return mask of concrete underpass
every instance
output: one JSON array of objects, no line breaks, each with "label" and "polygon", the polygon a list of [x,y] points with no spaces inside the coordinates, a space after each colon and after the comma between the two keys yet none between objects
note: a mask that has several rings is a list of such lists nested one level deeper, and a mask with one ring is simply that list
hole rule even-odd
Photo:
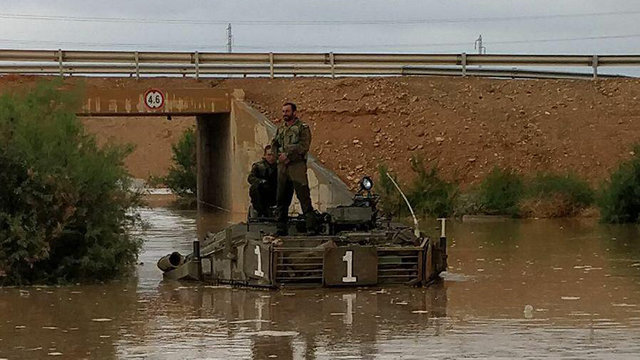
[{"label": "concrete underpass", "polygon": [[[147,86],[113,89],[93,88],[87,89],[82,108],[77,112],[80,117],[130,117],[151,116],[155,117],[192,116],[196,118],[197,130],[197,157],[198,165],[197,183],[198,210],[203,211],[222,211],[234,213],[246,213],[249,202],[247,177],[253,162],[261,158],[264,145],[269,143],[276,127],[261,114],[244,102],[244,92],[240,90],[165,88],[151,88]],[[346,185],[332,172],[319,164],[315,159],[310,157],[308,173],[312,197],[316,209],[323,210],[327,207],[347,203],[351,196]]]}]

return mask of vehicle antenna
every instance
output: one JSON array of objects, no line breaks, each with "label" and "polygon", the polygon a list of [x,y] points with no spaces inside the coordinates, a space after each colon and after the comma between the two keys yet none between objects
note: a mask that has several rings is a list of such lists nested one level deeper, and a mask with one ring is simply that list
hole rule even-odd
[{"label": "vehicle antenna", "polygon": [[386,173],[387,177],[390,179],[403,198],[409,209],[413,219],[415,228],[414,229],[414,233],[418,238],[420,235],[418,221],[413,210],[411,205],[409,201],[397,183],[393,178],[387,171]]}]

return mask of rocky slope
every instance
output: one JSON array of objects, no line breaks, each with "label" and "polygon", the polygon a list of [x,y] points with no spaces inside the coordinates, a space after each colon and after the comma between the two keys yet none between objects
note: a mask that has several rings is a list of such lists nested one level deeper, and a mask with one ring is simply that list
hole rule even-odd
[{"label": "rocky slope", "polygon": [[300,109],[300,117],[312,125],[314,137],[312,152],[343,178],[353,184],[361,175],[375,173],[379,162],[387,163],[405,182],[412,177],[409,160],[413,156],[420,156],[427,165],[436,165],[447,179],[459,181],[463,186],[479,182],[493,166],[510,167],[525,175],[541,171],[574,172],[595,184],[608,176],[610,170],[632,153],[633,145],[640,140],[640,80],[573,81],[569,80],[508,80],[440,77],[406,78],[286,79],[256,79],[227,81],[219,85],[245,88],[248,100],[272,119],[279,119],[280,104],[286,100],[296,101]]}]

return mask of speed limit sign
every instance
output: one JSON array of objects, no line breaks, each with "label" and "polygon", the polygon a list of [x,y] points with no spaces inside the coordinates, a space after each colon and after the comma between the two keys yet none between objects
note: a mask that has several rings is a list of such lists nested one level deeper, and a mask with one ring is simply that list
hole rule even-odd
[{"label": "speed limit sign", "polygon": [[144,99],[146,107],[150,109],[159,109],[163,107],[165,102],[165,97],[162,91],[155,89],[150,89],[145,92]]}]

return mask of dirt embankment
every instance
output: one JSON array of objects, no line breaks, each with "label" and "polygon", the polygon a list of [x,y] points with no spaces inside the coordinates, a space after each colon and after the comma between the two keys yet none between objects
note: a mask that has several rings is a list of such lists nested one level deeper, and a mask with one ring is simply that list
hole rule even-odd
[{"label": "dirt embankment", "polygon": [[[363,174],[375,174],[379,163],[385,163],[406,182],[412,178],[409,161],[412,156],[421,156],[427,165],[436,165],[446,179],[459,181],[463,186],[479,182],[493,166],[510,167],[525,175],[540,171],[573,172],[595,184],[605,178],[620,161],[629,157],[634,144],[640,140],[640,80],[510,80],[434,77],[360,78],[329,79],[325,78],[196,80],[173,78],[159,78],[138,80],[151,86],[216,87],[239,88],[245,89],[247,101],[273,120],[279,120],[281,104],[286,100],[298,103],[300,117],[311,125],[313,133],[312,153],[352,186]],[[125,163],[133,175],[140,178],[164,174],[171,163],[171,144],[176,142],[184,129],[195,124],[193,118],[175,118],[171,121],[161,118],[96,118],[84,120],[88,131],[96,134],[100,142],[110,141],[132,143],[137,147]],[[88,86],[109,87],[123,87],[136,79],[84,78]],[[33,82],[33,77],[0,77],[0,84],[4,89]]]},{"label": "dirt embankment", "polygon": [[223,86],[243,87],[253,105],[273,119],[278,119],[281,104],[286,98],[299,104],[301,118],[311,124],[313,131],[312,152],[345,180],[353,184],[361,175],[375,173],[379,162],[387,163],[405,182],[411,179],[410,158],[418,155],[429,165],[436,165],[446,179],[459,181],[463,186],[479,182],[494,166],[510,167],[523,174],[532,174],[539,171],[574,172],[595,184],[605,178],[620,161],[629,157],[634,143],[640,142],[640,80],[573,81],[569,80],[507,80],[462,78],[389,78],[241,80],[226,81]]}]

